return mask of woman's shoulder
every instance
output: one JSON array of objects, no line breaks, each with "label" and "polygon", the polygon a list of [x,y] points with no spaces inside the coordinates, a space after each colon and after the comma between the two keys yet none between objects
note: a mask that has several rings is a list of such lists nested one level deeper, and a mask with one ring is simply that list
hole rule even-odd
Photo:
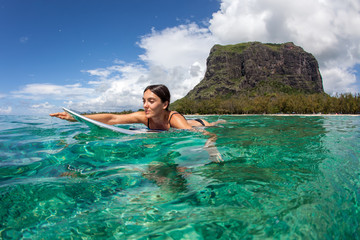
[{"label": "woman's shoulder", "polygon": [[191,129],[191,127],[187,122],[184,116],[181,114],[175,111],[171,111],[169,117],[169,123],[171,127],[181,129]]},{"label": "woman's shoulder", "polygon": [[176,111],[170,111],[170,114],[168,115],[172,116],[174,114],[181,114]]},{"label": "woman's shoulder", "polygon": [[143,120],[147,120],[146,115],[145,117],[145,112],[143,111],[138,111],[130,114],[132,114],[132,115],[139,119]]},{"label": "woman's shoulder", "polygon": [[184,119],[184,116],[176,111],[170,111],[169,116],[169,123],[170,121],[173,117],[183,117]]}]

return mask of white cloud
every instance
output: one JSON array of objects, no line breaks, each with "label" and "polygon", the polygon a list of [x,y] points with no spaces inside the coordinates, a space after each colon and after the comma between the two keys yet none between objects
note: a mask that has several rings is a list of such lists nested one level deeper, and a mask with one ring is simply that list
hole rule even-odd
[{"label": "white cloud", "polygon": [[38,100],[47,98],[48,99],[57,99],[57,100],[69,98],[74,99],[85,99],[88,95],[93,93],[93,89],[89,88],[82,87],[81,84],[64,85],[46,84],[26,84],[21,90],[12,92],[12,96],[16,98],[20,98],[34,100]]},{"label": "white cloud", "polygon": [[24,44],[28,42],[29,38],[26,36],[23,36],[22,38],[21,36],[19,40],[21,44],[22,42]]},{"label": "white cloud", "polygon": [[116,60],[115,65],[104,68],[100,68],[91,70],[83,71],[89,74],[93,78],[88,83],[93,90],[92,94],[82,101],[65,101],[68,106],[81,111],[117,111],[126,109],[139,108],[141,107],[142,91],[146,87],[147,83],[148,70],[141,65],[135,64],[127,64],[122,61]]},{"label": "white cloud", "polygon": [[102,78],[107,78],[111,73],[108,69],[100,68],[101,69],[89,70],[85,71],[86,73],[87,71],[90,75]]},{"label": "white cloud", "polygon": [[210,29],[213,34],[218,37],[222,44],[226,44],[237,43],[247,41],[260,41],[267,38],[266,21],[270,14],[268,10],[259,8],[259,1],[249,0],[239,1],[223,0],[221,4],[221,10],[213,14],[213,17],[210,21]]},{"label": "white cloud", "polygon": [[0,92],[0,99],[4,98],[8,95],[4,94],[1,94]]},{"label": "white cloud", "polygon": [[140,56],[141,59],[151,65],[159,66],[165,69],[171,69],[177,67],[189,68],[194,62],[203,62],[206,58],[210,49],[215,44],[214,38],[207,28],[200,28],[197,24],[192,23],[188,25],[182,25],[175,27],[165,29],[161,31],[156,31],[153,29],[151,34],[144,36],[139,43],[139,46],[143,48],[146,52]]},{"label": "white cloud", "polygon": [[46,103],[35,104],[31,106],[31,108],[38,109],[50,109],[56,107],[53,105],[48,103],[48,102],[44,102]]},{"label": "white cloud", "polygon": [[54,105],[49,103],[50,102],[46,102],[44,103],[34,104],[30,106],[31,114],[49,114],[49,113],[54,111],[58,108]]},{"label": "white cloud", "polygon": [[[270,1],[266,0],[222,0],[221,9],[217,12],[213,14],[209,28],[216,38],[218,38],[222,44],[232,44],[240,42],[254,41],[269,42],[284,42],[291,41],[302,47],[307,51],[315,55],[318,60],[323,76],[324,88],[329,92],[351,91],[352,92],[359,91],[353,83],[356,76],[351,70],[356,64],[360,62],[360,31],[358,31],[358,26],[360,22],[360,3],[356,0],[307,0],[299,1],[277,0]],[[342,78],[334,78],[328,72],[338,72],[341,68]]]},{"label": "white cloud", "polygon": [[156,31],[153,29],[151,34],[144,36],[138,44],[145,50],[145,53],[139,57],[149,66],[149,72],[148,81],[151,83],[162,83],[168,86],[171,92],[173,100],[182,97],[198,83],[203,78],[206,68],[206,60],[211,48],[216,42],[215,38],[207,28],[202,28],[193,23],[165,29],[161,31]]},{"label": "white cloud", "polygon": [[8,107],[0,107],[0,114],[6,114],[4,115],[9,114],[12,112],[12,107],[10,106],[6,106]]},{"label": "white cloud", "polygon": [[323,78],[327,79],[327,86],[331,86],[331,88],[325,89],[326,92],[332,95],[336,94],[337,93],[355,93],[357,92],[356,79],[355,75],[344,69],[333,67],[322,71],[322,74]]}]

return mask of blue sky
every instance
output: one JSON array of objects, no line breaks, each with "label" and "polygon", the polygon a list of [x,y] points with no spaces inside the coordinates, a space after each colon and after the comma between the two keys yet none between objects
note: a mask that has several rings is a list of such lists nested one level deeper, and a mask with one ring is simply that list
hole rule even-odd
[{"label": "blue sky", "polygon": [[323,78],[325,91],[330,94],[337,92],[359,92],[360,48],[360,34],[357,29],[360,24],[360,2],[353,0],[340,1],[336,0],[303,0],[301,4],[284,0],[220,0],[161,0],[147,1],[143,0],[123,1],[108,0],[104,1],[86,0],[0,0],[0,114],[43,114],[61,110],[61,105],[83,111],[112,111],[141,108],[141,90],[150,84],[163,83],[169,86],[174,100],[183,96],[203,78],[206,68],[205,62],[211,47],[215,44],[232,44],[250,41],[272,42],[281,43],[291,41],[315,55],[318,60]]},{"label": "blue sky", "polygon": [[67,82],[71,83],[85,77],[80,71],[110,65],[116,58],[128,62],[138,61],[138,55],[144,51],[135,44],[141,36],[151,32],[151,28],[160,29],[175,26],[188,21],[200,22],[211,17],[211,14],[219,8],[219,2],[203,0],[191,1],[171,1],[165,0],[145,1],[141,0],[125,1],[64,0],[53,1],[43,0],[9,0],[0,2],[0,27],[2,34],[0,45],[1,56],[0,61],[0,78],[2,82],[2,92],[17,90],[19,86],[29,83],[45,83],[49,82],[58,83]]}]

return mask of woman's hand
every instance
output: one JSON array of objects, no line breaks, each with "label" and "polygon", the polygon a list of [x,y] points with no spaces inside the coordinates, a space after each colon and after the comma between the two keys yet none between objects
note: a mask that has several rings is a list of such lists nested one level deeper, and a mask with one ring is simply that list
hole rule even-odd
[{"label": "woman's hand", "polygon": [[65,120],[73,122],[76,121],[71,115],[65,112],[57,112],[59,113],[54,113],[50,114],[51,117],[55,117]]}]

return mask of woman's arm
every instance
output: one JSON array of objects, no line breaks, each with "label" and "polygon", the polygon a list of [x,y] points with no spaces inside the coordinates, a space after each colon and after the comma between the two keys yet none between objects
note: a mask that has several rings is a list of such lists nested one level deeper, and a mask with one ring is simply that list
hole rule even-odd
[{"label": "woman's arm", "polygon": [[[126,114],[99,114],[83,115],[91,119],[107,124],[111,125],[118,124],[142,123],[145,124],[147,123],[147,119],[144,112],[134,112],[136,113]],[[51,116],[70,121],[75,121],[75,119],[69,114],[65,112],[58,112],[60,113],[54,113],[49,115]]]}]

